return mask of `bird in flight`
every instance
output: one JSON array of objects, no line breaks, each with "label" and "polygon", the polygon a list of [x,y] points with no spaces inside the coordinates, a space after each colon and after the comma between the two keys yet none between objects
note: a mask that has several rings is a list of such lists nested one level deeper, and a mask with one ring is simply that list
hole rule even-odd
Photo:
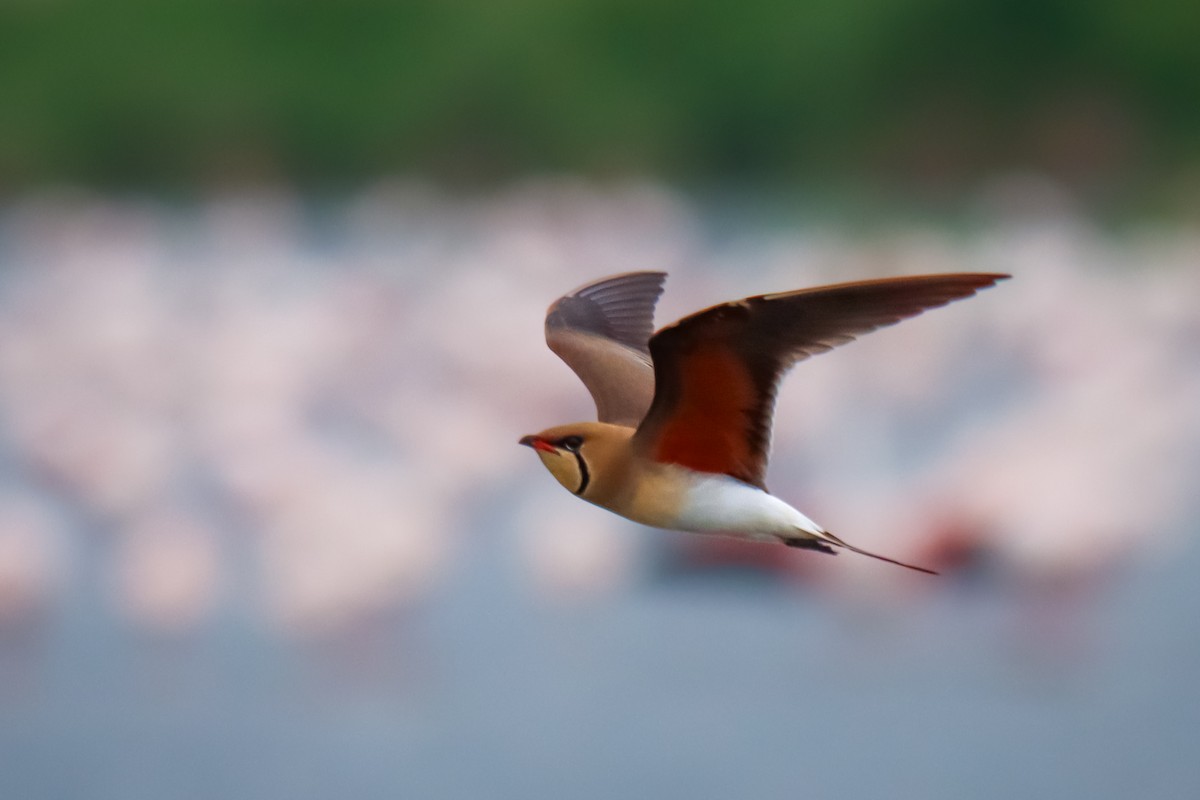
[{"label": "bird in flight", "polygon": [[558,299],[547,311],[545,333],[548,346],[578,375],[595,401],[598,421],[561,425],[521,438],[518,443],[531,447],[558,482],[579,497],[629,519],[654,527],[775,543],[832,554],[845,549],[922,572],[933,572],[852,546],[766,490],[765,479],[775,394],[782,376],[797,362],[853,340],[858,336],[976,293],[1010,276],[999,274],[945,274],[879,279],[756,296],[711,306],[653,333],[653,313],[667,275],[660,272],[632,272],[594,281]]}]

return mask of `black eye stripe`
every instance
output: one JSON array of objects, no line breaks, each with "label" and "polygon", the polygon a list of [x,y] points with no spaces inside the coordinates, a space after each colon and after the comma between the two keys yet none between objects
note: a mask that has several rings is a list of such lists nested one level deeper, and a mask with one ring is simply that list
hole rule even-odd
[{"label": "black eye stripe", "polygon": [[575,435],[565,437],[559,441],[559,445],[566,450],[573,452],[577,452],[583,443],[582,437]]}]

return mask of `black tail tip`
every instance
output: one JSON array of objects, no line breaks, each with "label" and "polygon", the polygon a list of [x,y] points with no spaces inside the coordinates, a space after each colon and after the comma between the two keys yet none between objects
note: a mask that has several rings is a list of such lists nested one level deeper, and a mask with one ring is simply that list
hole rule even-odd
[{"label": "black tail tip", "polygon": [[797,538],[795,539],[784,539],[780,541],[788,547],[815,551],[831,555],[837,555],[837,551],[831,546],[817,539],[805,538]]}]

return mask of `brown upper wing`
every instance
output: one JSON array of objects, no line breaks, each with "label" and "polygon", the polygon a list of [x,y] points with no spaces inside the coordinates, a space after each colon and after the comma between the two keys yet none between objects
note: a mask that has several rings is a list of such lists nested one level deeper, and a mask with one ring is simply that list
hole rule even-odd
[{"label": "brown upper wing", "polygon": [[659,331],[649,341],[656,387],[651,407],[635,434],[634,445],[655,461],[682,465],[699,471],[725,474],[763,488],[775,394],[779,379],[793,364],[868,332],[975,293],[1009,276],[990,274],[948,274],[864,281],[748,298],[705,309]]},{"label": "brown upper wing", "polygon": [[647,344],[653,329],[653,313],[667,275],[660,272],[635,272],[610,277],[587,284],[560,298],[548,309],[545,326],[546,343],[582,380],[595,401],[599,421],[634,427],[643,419],[650,406],[654,391],[654,375]]}]

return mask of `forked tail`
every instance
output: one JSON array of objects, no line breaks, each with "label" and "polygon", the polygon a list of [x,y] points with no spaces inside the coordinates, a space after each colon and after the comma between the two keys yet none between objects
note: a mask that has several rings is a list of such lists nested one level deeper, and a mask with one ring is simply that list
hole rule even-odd
[{"label": "forked tail", "polygon": [[859,554],[926,574],[933,575],[939,575],[936,571],[896,560],[882,555],[867,551],[849,544],[825,530],[821,537],[838,546]]}]

